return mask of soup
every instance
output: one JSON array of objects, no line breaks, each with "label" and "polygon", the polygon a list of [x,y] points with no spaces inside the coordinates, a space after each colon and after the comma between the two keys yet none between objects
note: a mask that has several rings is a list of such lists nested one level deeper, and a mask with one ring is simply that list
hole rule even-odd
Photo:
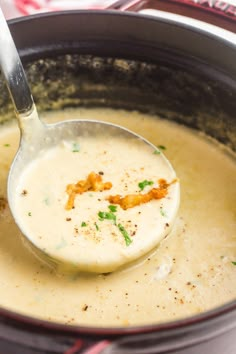
[{"label": "soup", "polygon": [[169,233],[177,212],[179,203],[179,185],[174,171],[168,162],[157,148],[130,134],[124,137],[119,133],[108,133],[103,124],[101,133],[92,122],[92,134],[87,129],[85,134],[78,135],[72,140],[64,140],[54,147],[40,153],[21,173],[17,180],[18,185],[11,200],[17,216],[17,221],[23,231],[35,246],[42,250],[58,267],[72,271],[89,271],[97,273],[114,271],[121,266],[135,260],[152,249]]},{"label": "soup", "polygon": [[0,211],[0,281],[3,290],[0,295],[0,303],[2,307],[35,317],[57,322],[77,325],[110,326],[121,326],[138,325],[163,322],[185,317],[200,313],[235,299],[236,295],[236,239],[235,235],[236,221],[236,167],[234,157],[210,139],[186,128],[158,118],[134,112],[106,110],[81,110],[49,114],[50,121],[55,120],[77,118],[106,120],[125,126],[143,136],[163,150],[175,169],[181,185],[181,201],[179,214],[171,232],[152,253],[135,263],[118,271],[108,274],[89,275],[85,274],[57,274],[33,256],[24,245],[19,232],[10,214],[6,200],[6,184],[9,167],[18,145],[19,137],[18,129],[14,125],[2,127],[0,135]]}]

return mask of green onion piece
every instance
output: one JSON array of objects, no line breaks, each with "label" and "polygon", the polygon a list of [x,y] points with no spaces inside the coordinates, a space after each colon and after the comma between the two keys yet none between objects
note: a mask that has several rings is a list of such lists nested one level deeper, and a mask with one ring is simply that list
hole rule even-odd
[{"label": "green onion piece", "polygon": [[117,206],[115,205],[109,205],[108,208],[109,208],[111,212],[117,212]]},{"label": "green onion piece", "polygon": [[139,183],[138,184],[139,187],[142,192],[146,186],[149,186],[154,184],[154,182],[152,181],[145,180]]},{"label": "green onion piece", "polygon": [[106,220],[110,220],[114,222],[115,225],[116,223],[116,215],[112,213],[114,212],[105,212],[99,211],[98,214],[99,218],[101,221]]},{"label": "green onion piece", "polygon": [[232,264],[236,266],[236,261],[232,261]]},{"label": "green onion piece", "polygon": [[83,221],[81,224],[81,227],[86,227],[87,226],[86,222]]},{"label": "green onion piece", "polygon": [[125,229],[121,224],[118,224],[118,228],[119,230],[122,234],[124,238],[126,245],[127,246],[128,246],[132,243],[132,239],[130,237],[128,233]]},{"label": "green onion piece", "polygon": [[80,145],[77,143],[73,143],[72,146],[72,152],[79,152],[80,150]]},{"label": "green onion piece", "polygon": [[158,145],[158,148],[162,150],[166,150],[166,147],[163,145]]},{"label": "green onion piece", "polygon": [[99,228],[99,227],[96,222],[94,224],[96,228],[97,231],[101,230]]}]

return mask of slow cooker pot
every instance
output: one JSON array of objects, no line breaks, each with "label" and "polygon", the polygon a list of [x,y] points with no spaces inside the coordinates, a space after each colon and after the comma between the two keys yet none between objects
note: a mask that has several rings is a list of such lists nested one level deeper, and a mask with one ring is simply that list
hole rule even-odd
[{"label": "slow cooker pot", "polygon": [[[224,32],[216,34],[182,23],[162,18],[157,19],[143,15],[118,13],[112,12],[74,11],[61,13],[43,14],[14,20],[10,22],[10,27],[28,74],[29,80],[39,112],[70,107],[111,107],[157,114],[169,120],[173,120],[204,132],[236,151],[236,121],[235,117],[236,105],[236,44],[233,39],[227,39]],[[150,354],[155,353],[190,354],[210,353],[219,354],[234,354],[236,349],[236,300],[218,308],[200,315],[172,322],[137,327],[119,328],[108,328],[69,326],[35,319],[11,312],[3,308],[0,309],[0,352],[5,354],[54,353]],[[3,82],[1,82],[0,113],[1,123],[12,118],[12,107]]]}]

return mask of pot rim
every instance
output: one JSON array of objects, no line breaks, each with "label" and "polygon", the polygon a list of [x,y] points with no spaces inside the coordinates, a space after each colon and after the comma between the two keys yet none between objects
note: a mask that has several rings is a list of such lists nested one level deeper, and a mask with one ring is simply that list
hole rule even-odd
[{"label": "pot rim", "polygon": [[39,330],[43,332],[46,331],[54,332],[66,335],[77,335],[79,334],[101,336],[116,336],[131,335],[158,332],[169,330],[178,330],[202,325],[207,326],[211,322],[233,313],[236,314],[236,301],[232,301],[221,306],[197,315],[191,316],[177,320],[154,324],[141,325],[125,327],[99,327],[91,326],[69,325],[36,318],[5,309],[0,307],[0,316],[17,324],[28,327],[29,324],[31,330]]},{"label": "pot rim", "polygon": [[138,13],[136,12],[127,12],[116,10],[109,9],[105,10],[97,10],[90,9],[86,10],[68,10],[38,13],[9,19],[7,21],[10,25],[36,19],[51,17],[63,16],[75,14],[84,14],[108,16],[109,15],[134,18],[132,17],[140,18],[144,18],[165,23],[172,24],[188,29],[191,31],[198,32],[205,35],[214,37],[219,40],[223,40],[236,47],[236,34],[230,31],[202,21],[193,19],[183,15],[175,15],[168,12],[162,11],[148,10],[144,10]]},{"label": "pot rim", "polygon": [[[51,333],[70,335],[77,335],[79,334],[101,336],[121,336],[129,334],[133,335],[138,334],[151,333],[159,331],[174,330],[178,329],[182,330],[194,326],[207,326],[210,322],[220,320],[224,317],[236,314],[236,299],[232,301],[197,315],[187,317],[172,321],[154,324],[141,325],[125,327],[97,327],[91,326],[69,325],[40,319],[12,311],[2,307],[0,307],[0,323],[2,317],[4,322],[28,328],[32,331],[37,331]],[[120,11],[108,10],[68,10],[62,11],[36,14],[8,20],[10,26],[15,24],[37,19],[50,17],[85,14],[103,15],[107,16],[112,15],[118,16],[139,17],[183,27],[192,31],[205,35],[213,37],[217,40],[226,42],[236,50],[236,41],[234,42],[227,37],[227,31],[223,30],[216,33],[210,32],[203,27],[196,28],[196,26],[191,26],[190,21],[184,22],[180,20],[175,20],[164,17],[158,16],[158,18],[149,15],[133,13],[125,13]]]}]

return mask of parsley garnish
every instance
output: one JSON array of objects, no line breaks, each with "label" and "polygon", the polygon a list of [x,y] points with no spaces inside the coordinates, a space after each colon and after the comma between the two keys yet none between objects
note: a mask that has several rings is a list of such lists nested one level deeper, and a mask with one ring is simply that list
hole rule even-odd
[{"label": "parsley garnish", "polygon": [[158,155],[162,152],[159,150],[166,150],[167,148],[163,145],[158,145],[157,148],[153,153]]},{"label": "parsley garnish", "polygon": [[145,180],[139,183],[138,184],[139,187],[142,192],[146,186],[149,186],[154,184],[154,182],[152,181]]},{"label": "parsley garnish", "polygon": [[80,145],[77,143],[73,143],[72,146],[72,152],[79,152],[80,150]]},{"label": "parsley garnish", "polygon": [[132,240],[129,235],[125,228],[120,224],[118,224],[118,228],[119,230],[122,234],[124,238],[126,245],[127,246],[129,246],[132,242]]},{"label": "parsley garnish", "polygon": [[160,150],[157,149],[152,153],[155,154],[159,155],[160,154]]},{"label": "parsley garnish", "polygon": [[109,205],[108,208],[109,208],[111,212],[116,212],[117,210],[117,206],[115,205]]},{"label": "parsley garnish", "polygon": [[99,227],[96,222],[94,224],[96,228],[97,231],[101,230],[99,228]]},{"label": "parsley garnish", "polygon": [[115,223],[113,224],[116,224],[116,215],[112,212],[105,212],[99,211],[98,214],[99,218],[101,221],[106,220],[111,220]]},{"label": "parsley garnish", "polygon": [[86,227],[87,226],[86,222],[83,221],[81,224],[81,227]]},{"label": "parsley garnish", "polygon": [[236,266],[236,261],[232,261],[232,264]]},{"label": "parsley garnish", "polygon": [[166,150],[166,147],[163,145],[158,145],[158,149],[165,150]]},{"label": "parsley garnish", "polygon": [[117,210],[117,206],[113,205],[109,205],[108,207],[110,211],[111,212],[101,212],[103,211],[98,212],[99,219],[100,221],[109,220],[113,221],[114,225],[116,225],[123,236],[127,247],[128,246],[132,243],[132,240],[126,230],[120,223],[117,225],[116,215],[114,214]]}]

